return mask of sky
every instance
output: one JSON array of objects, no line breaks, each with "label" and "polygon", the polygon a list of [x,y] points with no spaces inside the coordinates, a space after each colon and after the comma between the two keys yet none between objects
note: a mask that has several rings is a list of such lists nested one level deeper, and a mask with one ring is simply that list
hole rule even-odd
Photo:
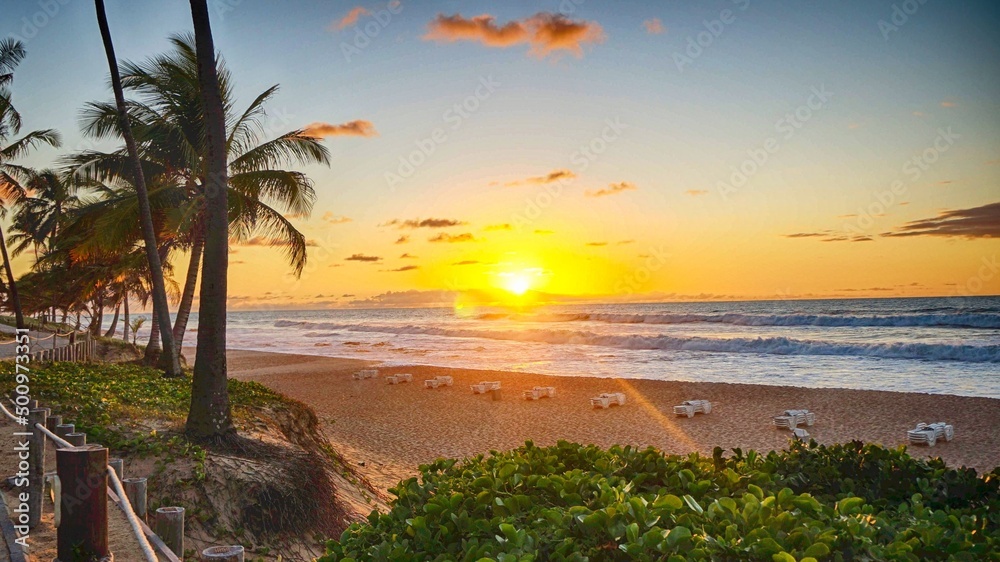
[{"label": "sky", "polygon": [[[815,2],[808,5],[777,0],[473,2],[337,2],[209,0],[215,41],[234,77],[239,108],[272,84],[281,84],[265,126],[271,137],[301,127],[321,137],[333,155],[330,167],[306,166],[318,195],[312,216],[292,218],[310,241],[309,264],[296,279],[276,248],[248,244],[231,246],[229,287],[232,308],[430,305],[462,300],[575,301],[754,299],[999,294],[1000,290],[1000,31],[1000,7],[989,1],[947,3],[940,0]],[[14,95],[26,128],[59,128],[65,140],[61,150],[40,150],[23,162],[43,168],[71,150],[99,146],[79,132],[78,115],[85,102],[112,99],[92,3],[76,0],[4,1],[0,35],[21,37],[29,53],[15,76]],[[109,0],[106,7],[119,58],[138,62],[168,49],[168,36],[191,30],[188,2]],[[174,260],[179,281],[187,261],[180,254]]]}]

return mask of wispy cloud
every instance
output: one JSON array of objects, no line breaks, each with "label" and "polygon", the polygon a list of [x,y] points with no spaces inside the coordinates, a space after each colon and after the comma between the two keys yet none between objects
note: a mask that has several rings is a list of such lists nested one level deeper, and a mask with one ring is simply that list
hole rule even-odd
[{"label": "wispy cloud", "polygon": [[952,108],[957,106],[957,103],[953,101],[945,100],[940,103],[940,106],[946,108]]},{"label": "wispy cloud", "polygon": [[685,194],[686,195],[695,197],[700,196],[706,195],[710,192],[706,190],[700,190],[692,189],[684,192]]},{"label": "wispy cloud", "polygon": [[477,260],[463,260],[461,261],[452,263],[451,265],[456,266],[462,266],[478,264],[481,263]]},{"label": "wispy cloud", "polygon": [[408,235],[402,235],[393,243],[396,244],[404,244],[409,242],[410,240],[410,236]]},{"label": "wispy cloud", "polygon": [[494,16],[487,14],[466,18],[458,14],[450,16],[440,14],[428,24],[428,30],[423,39],[441,42],[474,41],[489,47],[504,48],[522,44],[531,45],[531,54],[541,58],[558,51],[567,51],[578,57],[583,57],[583,46],[602,42],[606,36],[598,23],[572,20],[561,14],[542,12],[533,16],[500,24]]},{"label": "wispy cloud", "polygon": [[328,211],[322,216],[322,220],[330,224],[342,224],[352,222],[353,219],[349,218],[351,217],[335,215],[332,211]]},{"label": "wispy cloud", "polygon": [[442,242],[447,243],[471,242],[476,240],[474,236],[470,233],[465,233],[454,235],[442,233],[428,239],[429,242],[438,243]]},{"label": "wispy cloud", "polygon": [[881,236],[894,237],[931,236],[977,238],[993,238],[1000,237],[1000,202],[967,209],[951,210],[940,213],[937,217],[913,221],[907,223],[890,232],[884,233]]},{"label": "wispy cloud", "polygon": [[584,245],[591,247],[601,247],[606,246],[609,244],[605,241],[601,241],[597,242],[588,242]]},{"label": "wispy cloud", "polygon": [[404,254],[400,255],[400,259],[417,259],[417,256],[412,255],[408,253],[402,253]]},{"label": "wispy cloud", "polygon": [[552,183],[562,180],[571,180],[577,176],[571,171],[566,169],[557,169],[545,175],[532,177],[508,182],[504,185],[508,187],[513,187],[529,185],[540,185]]},{"label": "wispy cloud", "polygon": [[358,21],[361,16],[366,15],[370,13],[367,9],[361,6],[357,6],[352,9],[333,26],[337,30],[342,30],[347,27],[354,25]]},{"label": "wispy cloud", "polygon": [[621,240],[615,243],[618,245],[626,245],[634,243],[636,241],[633,239],[629,239],[625,240]]},{"label": "wispy cloud", "polygon": [[417,265],[409,265],[403,266],[398,268],[389,270],[384,270],[390,272],[404,272],[409,271],[416,270],[421,267]]},{"label": "wispy cloud", "polygon": [[865,242],[872,241],[873,237],[866,235],[851,234],[843,232],[839,232],[831,230],[823,230],[825,231],[795,233],[783,235],[786,238],[816,238],[823,242]]},{"label": "wispy cloud", "polygon": [[508,223],[498,224],[488,225],[483,228],[484,231],[509,231],[513,230],[513,226]]},{"label": "wispy cloud", "polygon": [[658,18],[652,18],[644,21],[643,25],[645,29],[648,34],[661,34],[665,32],[665,29],[660,19]]},{"label": "wispy cloud", "polygon": [[533,234],[540,235],[550,235],[554,234],[554,231],[550,230],[542,229],[536,229]]},{"label": "wispy cloud", "polygon": [[379,134],[371,122],[364,120],[356,120],[341,124],[332,124],[324,122],[312,122],[303,129],[303,133],[307,136],[315,138],[324,138],[334,136],[350,136],[373,137]]},{"label": "wispy cloud", "polygon": [[377,262],[382,260],[382,258],[377,256],[373,256],[361,254],[354,254],[344,259],[347,261],[370,262]]},{"label": "wispy cloud", "polygon": [[406,220],[398,219],[394,219],[378,226],[394,226],[400,229],[433,228],[444,228],[464,225],[468,222],[453,219],[429,218],[427,219],[410,219]]},{"label": "wispy cloud", "polygon": [[606,188],[595,191],[587,191],[586,195],[590,197],[602,197],[638,189],[635,185],[630,182],[625,181],[611,184]]},{"label": "wispy cloud", "polygon": [[[231,244],[243,246],[266,246],[270,247],[285,246],[289,246],[291,242],[281,239],[274,239],[261,236],[257,236],[244,241],[231,241]],[[316,247],[320,244],[312,239],[307,239],[304,245],[311,247]]]}]

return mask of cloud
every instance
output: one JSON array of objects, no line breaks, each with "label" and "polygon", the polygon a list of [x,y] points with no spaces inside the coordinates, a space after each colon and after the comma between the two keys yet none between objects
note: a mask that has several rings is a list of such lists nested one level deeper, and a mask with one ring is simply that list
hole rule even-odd
[{"label": "cloud", "polygon": [[402,235],[393,243],[396,244],[403,244],[408,243],[410,239],[410,235]]},{"label": "cloud", "polygon": [[394,219],[378,226],[394,226],[400,229],[433,228],[444,228],[464,225],[468,224],[467,222],[453,219],[430,218],[426,219],[410,219],[408,220]]},{"label": "cloud", "polygon": [[507,187],[512,187],[530,185],[541,185],[553,183],[558,181],[569,180],[576,178],[575,172],[565,169],[557,169],[545,175],[526,178],[525,179],[508,182],[504,185]]},{"label": "cloud", "polygon": [[699,190],[691,189],[693,190],[688,190],[684,192],[685,194],[686,195],[695,197],[700,196],[706,195],[710,192],[707,190]]},{"label": "cloud", "polygon": [[574,21],[561,14],[542,12],[530,17],[499,24],[493,15],[485,14],[466,19],[459,14],[448,16],[440,14],[428,24],[428,31],[422,39],[441,42],[474,41],[489,47],[504,48],[522,44],[530,45],[532,55],[542,58],[556,51],[567,51],[578,57],[582,57],[584,45],[603,42],[605,36],[603,30],[597,22]]},{"label": "cloud", "polygon": [[355,24],[361,16],[371,14],[365,7],[357,6],[349,11],[334,27],[338,30],[342,30],[347,27]]},{"label": "cloud", "polygon": [[660,19],[658,18],[652,18],[644,21],[643,25],[645,29],[648,34],[661,34],[665,32],[665,29]]},{"label": "cloud", "polygon": [[417,265],[407,265],[398,268],[389,270],[384,270],[390,272],[402,272],[415,270],[421,267]]},{"label": "cloud", "polygon": [[508,223],[498,224],[488,225],[484,227],[483,231],[509,231],[513,230],[513,226]]},{"label": "cloud", "polygon": [[611,184],[606,188],[595,191],[587,191],[585,195],[592,197],[600,197],[612,195],[626,191],[635,190],[638,188],[630,182],[623,181],[621,182]]},{"label": "cloud", "polygon": [[893,237],[930,236],[975,238],[995,238],[1000,237],[1000,202],[967,209],[951,210],[940,213],[937,217],[908,222],[891,232],[883,233],[882,236]]},{"label": "cloud", "polygon": [[356,120],[341,124],[333,124],[322,122],[313,122],[306,126],[303,130],[304,135],[315,138],[324,138],[334,136],[352,136],[371,137],[378,136],[378,133],[371,122],[364,120]]},{"label": "cloud", "polygon": [[942,101],[940,104],[941,107],[950,108],[956,107],[957,105],[958,104],[952,101]]},{"label": "cloud", "polygon": [[382,260],[382,257],[363,255],[365,254],[354,254],[349,257],[345,258],[345,261],[371,262],[377,262]]},{"label": "cloud", "polygon": [[554,234],[554,231],[550,230],[542,229],[536,229],[533,234],[540,235],[550,235]]},{"label": "cloud", "polygon": [[618,245],[626,245],[634,243],[636,241],[633,239],[628,239],[626,240],[622,240],[615,243]]},{"label": "cloud", "polygon": [[609,244],[608,243],[604,241],[599,241],[601,242],[589,242],[585,244],[586,246],[595,247],[601,247],[606,246]]},{"label": "cloud", "polygon": [[945,180],[937,182],[937,185],[947,185],[953,183],[952,180]]},{"label": "cloud", "polygon": [[404,254],[400,255],[400,259],[417,259],[417,257],[408,253],[402,253]]},{"label": "cloud", "polygon": [[330,224],[342,224],[352,222],[352,218],[345,216],[339,216],[330,211],[328,211],[322,216],[322,220]]},{"label": "cloud", "polygon": [[478,264],[481,263],[477,260],[461,260],[463,261],[456,262],[451,264],[451,265],[456,266],[461,266]]},{"label": "cloud", "polygon": [[864,242],[873,241],[873,237],[866,235],[849,234],[845,232],[839,232],[829,230],[814,232],[804,232],[782,235],[787,238],[818,238],[823,242]]},{"label": "cloud", "polygon": [[434,237],[428,239],[429,242],[438,242],[455,243],[476,241],[475,237],[470,233],[464,233],[456,235],[451,235],[446,233],[442,233]]}]

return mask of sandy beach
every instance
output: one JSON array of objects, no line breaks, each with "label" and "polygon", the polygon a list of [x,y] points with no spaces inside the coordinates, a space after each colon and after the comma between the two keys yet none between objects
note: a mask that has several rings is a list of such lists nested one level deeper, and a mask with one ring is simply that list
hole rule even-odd
[{"label": "sandy beach", "polygon": [[[576,377],[557,377],[520,373],[427,367],[380,368],[380,378],[354,381],[351,374],[369,364],[358,360],[231,350],[229,357],[230,376],[246,380],[254,380],[314,407],[333,446],[377,486],[384,489],[416,473],[417,465],[442,457],[462,457],[516,447],[529,439],[544,446],[562,439],[603,446],[616,444],[651,445],[671,453],[699,452],[709,454],[715,446],[766,451],[785,447],[790,433],[772,427],[771,417],[786,409],[805,408],[816,412],[817,422],[808,432],[821,444],[857,439],[893,447],[905,443],[905,431],[919,422],[946,421],[955,427],[955,440],[932,447],[909,447],[911,454],[928,457],[940,456],[953,466],[969,466],[981,471],[1000,466],[1000,399],[889,392]],[[672,406],[686,399],[707,399],[713,402],[713,413],[691,419],[672,416]],[[590,397],[605,391],[625,392],[629,402],[624,406],[594,411],[587,402]],[[503,400],[493,401],[489,395],[472,395],[469,385],[485,380],[502,380]],[[557,397],[532,402],[521,399],[521,390],[537,385],[557,387]],[[445,374],[454,377],[454,387],[432,390],[424,388],[422,380]],[[388,385],[381,375],[412,372],[413,384]]]}]

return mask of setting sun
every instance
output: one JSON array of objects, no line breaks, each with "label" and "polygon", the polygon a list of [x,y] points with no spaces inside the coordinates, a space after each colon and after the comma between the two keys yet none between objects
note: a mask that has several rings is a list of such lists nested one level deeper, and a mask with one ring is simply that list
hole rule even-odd
[{"label": "setting sun", "polygon": [[533,285],[533,277],[532,273],[527,271],[522,271],[518,272],[509,272],[501,274],[503,281],[502,287],[506,290],[518,296],[524,295]]}]

